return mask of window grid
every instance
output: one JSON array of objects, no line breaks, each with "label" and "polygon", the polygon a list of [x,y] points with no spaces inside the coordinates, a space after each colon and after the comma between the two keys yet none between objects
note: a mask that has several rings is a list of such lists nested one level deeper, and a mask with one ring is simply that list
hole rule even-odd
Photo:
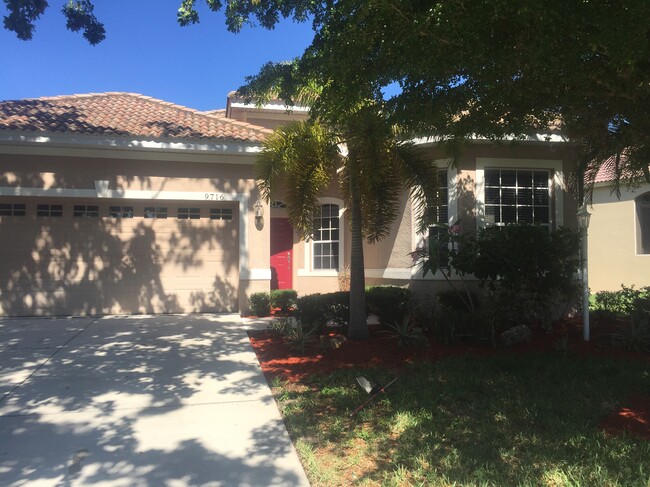
[{"label": "window grid", "polygon": [[26,204],[4,203],[6,204],[0,204],[0,216],[26,216]]},{"label": "window grid", "polygon": [[545,170],[491,169],[485,169],[485,216],[486,224],[501,226],[508,224],[522,223],[537,224],[544,226],[550,226],[550,194],[549,171]]},{"label": "window grid", "polygon": [[99,217],[99,206],[95,205],[74,205],[73,210],[73,217],[78,218],[95,218]]},{"label": "window grid", "polygon": [[232,220],[233,216],[233,210],[228,208],[210,208],[210,220]]},{"label": "window grid", "polygon": [[63,215],[62,205],[58,205],[54,204],[51,205],[47,204],[38,204],[36,213],[38,217],[62,217]]},{"label": "window grid", "polygon": [[168,216],[168,211],[167,207],[144,207],[144,218],[149,219],[166,219]]},{"label": "window grid", "polygon": [[134,218],[134,210],[133,206],[109,206],[109,217],[118,219],[123,218]]},{"label": "window grid", "polygon": [[178,208],[178,212],[177,217],[179,219],[200,219],[200,208],[193,208],[181,207],[183,208]]},{"label": "window grid", "polygon": [[339,206],[334,204],[325,204],[320,207],[320,214],[314,220],[313,257],[313,266],[314,270],[338,270],[339,266],[339,225],[340,221],[339,216]]},{"label": "window grid", "polygon": [[446,268],[446,263],[448,262],[449,250],[445,243],[444,233],[448,232],[446,226],[449,222],[448,217],[448,175],[447,170],[439,170],[437,173],[437,188],[436,223],[442,226],[434,225],[430,226],[428,237],[430,243],[434,239],[440,244],[435,247],[437,254],[437,261],[440,267]]}]

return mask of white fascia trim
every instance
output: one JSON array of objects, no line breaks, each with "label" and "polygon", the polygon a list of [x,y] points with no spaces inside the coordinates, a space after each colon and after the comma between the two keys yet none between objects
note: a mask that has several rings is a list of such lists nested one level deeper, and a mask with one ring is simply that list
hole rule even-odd
[{"label": "white fascia trim", "polygon": [[238,101],[238,102],[231,101],[229,105],[233,108],[240,108],[259,111],[276,111],[281,110],[287,112],[301,112],[306,113],[310,111],[310,108],[302,106],[296,105],[289,106],[280,101],[275,102],[271,102],[260,105]]},{"label": "white fascia trim", "polygon": [[[493,143],[503,141],[537,142],[560,143],[567,143],[571,142],[566,136],[555,134],[533,134],[523,138],[512,135],[509,135],[499,139],[492,139],[485,137],[473,135],[469,137],[469,140],[480,143]],[[437,145],[450,139],[446,136],[428,136],[411,139],[411,142],[415,145]]]},{"label": "white fascia trim", "polygon": [[339,272],[335,270],[316,270],[312,271],[304,269],[297,269],[297,276],[302,277],[338,277]]},{"label": "white fascia trim", "polygon": [[412,277],[412,268],[387,268],[385,269],[365,269],[365,277],[370,278],[392,279],[397,280],[410,280]]},{"label": "white fascia trim", "polygon": [[269,269],[259,268],[259,269],[256,268],[252,269],[244,269],[240,270],[240,280],[271,280],[272,276],[272,272],[270,268]]},{"label": "white fascia trim", "polygon": [[421,265],[417,264],[409,268],[397,268],[375,269],[365,269],[365,278],[389,279],[394,280],[415,280],[436,281],[445,279],[441,271],[436,271],[435,274],[428,273],[427,276],[423,276]]},{"label": "white fascia trim", "polygon": [[170,152],[223,154],[234,155],[256,155],[260,153],[262,147],[260,143],[232,142],[208,142],[141,139],[117,136],[109,138],[100,136],[86,135],[82,136],[65,134],[26,134],[13,131],[5,132],[0,130],[0,145],[16,145],[21,153],[29,153],[29,146],[58,146],[64,148],[87,148],[116,151],[151,151]]},{"label": "white fascia trim", "polygon": [[303,241],[304,249],[304,265],[303,269],[297,269],[297,275],[301,277],[329,277],[338,276],[338,273],[342,271],[344,265],[343,260],[345,254],[344,237],[344,220],[345,210],[343,200],[331,197],[322,197],[318,199],[319,205],[330,204],[335,204],[339,206],[339,266],[338,270],[316,270],[312,269],[312,252],[313,240]]},{"label": "white fascia trim", "polygon": [[557,228],[563,225],[564,205],[563,193],[567,191],[567,186],[564,176],[562,160],[530,159],[502,158],[476,158],[476,173],[475,178],[476,182],[475,191],[477,218],[477,227],[482,229],[485,225],[485,215],[484,211],[485,195],[485,177],[484,173],[486,168],[493,168],[498,169],[505,168],[538,170],[553,170],[553,180],[549,181],[552,185],[552,193],[554,197],[555,214],[554,219],[555,227]]},{"label": "white fascia trim", "polygon": [[184,201],[201,201],[208,202],[231,201],[238,201],[246,196],[241,193],[193,192],[179,191],[127,190],[102,190],[101,188],[93,189],[17,187],[16,187],[0,187],[0,196],[29,197],[48,197],[81,198],[122,199],[159,200]]}]

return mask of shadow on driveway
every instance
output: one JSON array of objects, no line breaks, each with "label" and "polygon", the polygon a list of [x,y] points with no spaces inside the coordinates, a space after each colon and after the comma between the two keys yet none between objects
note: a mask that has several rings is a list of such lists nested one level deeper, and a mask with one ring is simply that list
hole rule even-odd
[{"label": "shadow on driveway", "polygon": [[156,316],[0,320],[0,486],[44,485],[179,486],[199,485],[224,486],[309,485],[240,321],[237,315],[168,315]]}]

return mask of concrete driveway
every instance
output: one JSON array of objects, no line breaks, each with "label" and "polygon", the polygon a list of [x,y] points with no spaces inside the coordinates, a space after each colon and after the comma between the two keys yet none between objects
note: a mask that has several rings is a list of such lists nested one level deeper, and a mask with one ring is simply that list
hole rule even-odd
[{"label": "concrete driveway", "polygon": [[28,486],[195,486],[304,486],[308,483],[242,325],[237,315],[167,315],[157,316],[31,319],[0,319],[0,483],[3,487]]}]

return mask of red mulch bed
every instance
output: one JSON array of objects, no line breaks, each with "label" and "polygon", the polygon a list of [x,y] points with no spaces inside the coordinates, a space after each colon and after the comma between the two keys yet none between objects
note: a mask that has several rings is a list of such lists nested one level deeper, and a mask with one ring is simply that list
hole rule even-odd
[{"label": "red mulch bed", "polygon": [[650,396],[639,396],[630,398],[619,410],[601,419],[600,426],[608,435],[616,435],[624,432],[646,440],[650,440]]},{"label": "red mulch bed", "polygon": [[[562,336],[568,336],[569,353],[573,354],[631,358],[650,362],[650,355],[632,352],[603,345],[597,336],[616,324],[610,323],[594,323],[591,342],[584,342],[582,338],[582,328],[580,319],[569,319],[555,325],[549,334],[540,329],[534,330],[533,340],[507,348],[498,348],[476,345],[443,346],[430,336],[428,347],[399,347],[395,339],[388,339],[375,327],[371,327],[370,339],[361,341],[348,341],[337,332],[332,332],[321,341],[325,346],[338,341],[339,347],[323,346],[319,343],[308,344],[304,354],[299,353],[282,339],[269,330],[249,332],[250,340],[264,373],[269,381],[277,377],[290,382],[300,382],[311,375],[327,373],[338,369],[372,367],[380,365],[392,369],[397,369],[407,364],[419,361],[433,361],[448,357],[470,354],[480,356],[502,353],[526,353],[555,350]],[[636,397],[629,400],[620,411],[602,419],[601,426],[608,434],[626,432],[650,440],[650,397]]]}]

